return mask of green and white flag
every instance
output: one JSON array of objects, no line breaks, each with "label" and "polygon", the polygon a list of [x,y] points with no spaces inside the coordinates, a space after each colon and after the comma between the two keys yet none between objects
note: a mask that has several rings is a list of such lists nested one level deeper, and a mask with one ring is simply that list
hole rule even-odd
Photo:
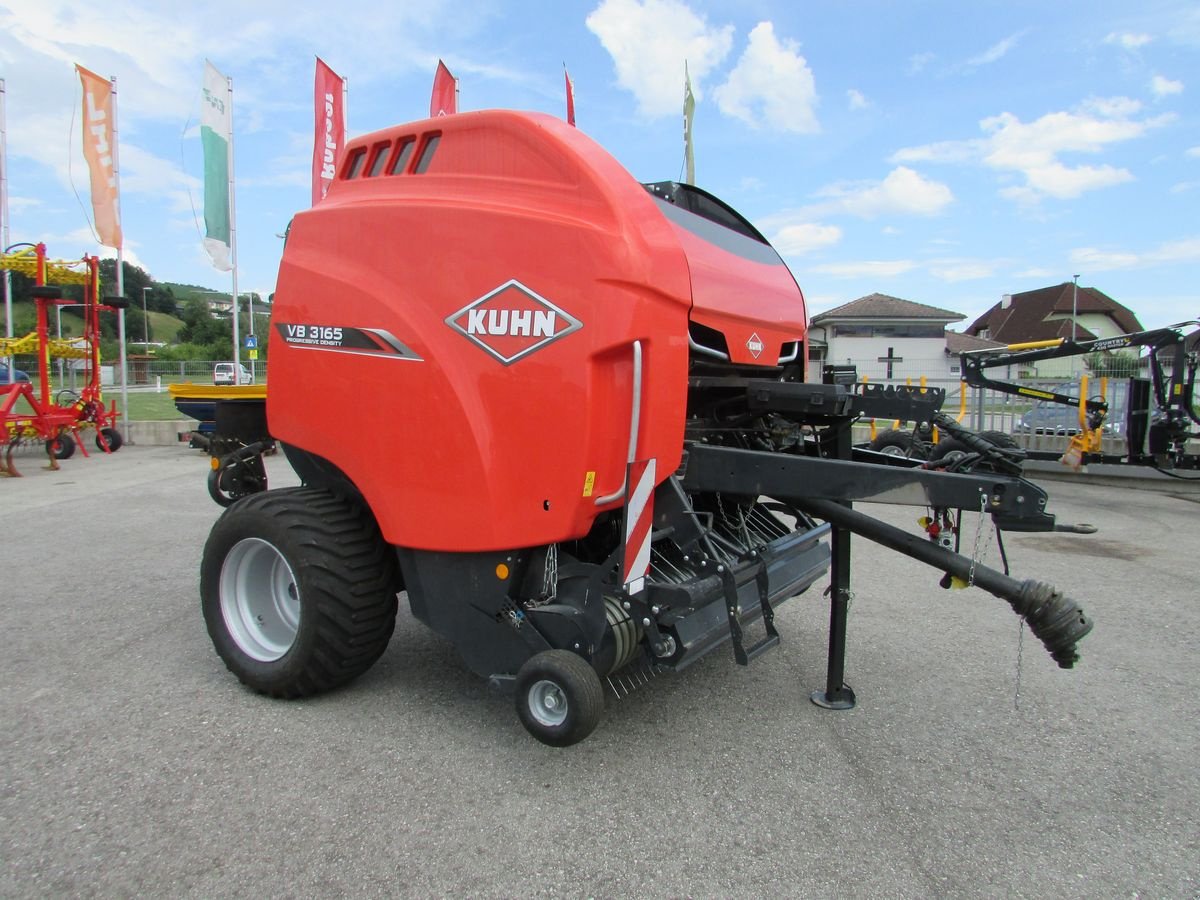
[{"label": "green and white flag", "polygon": [[201,132],[204,160],[204,209],[206,236],[203,243],[213,262],[214,267],[221,271],[230,271],[233,267],[231,260],[230,173],[230,147],[232,139],[231,93],[228,79],[206,60],[202,102]]}]

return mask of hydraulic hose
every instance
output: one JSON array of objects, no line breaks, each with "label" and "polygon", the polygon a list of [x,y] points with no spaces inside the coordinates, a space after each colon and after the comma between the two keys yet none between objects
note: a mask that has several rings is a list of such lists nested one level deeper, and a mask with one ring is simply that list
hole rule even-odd
[{"label": "hydraulic hose", "polygon": [[789,496],[788,501],[808,513],[977,586],[1008,602],[1015,612],[1023,618],[1061,668],[1072,668],[1079,657],[1075,644],[1092,630],[1093,624],[1076,603],[1051,585],[1031,580],[1019,581],[932,542],[923,536],[914,535],[833,501]]}]

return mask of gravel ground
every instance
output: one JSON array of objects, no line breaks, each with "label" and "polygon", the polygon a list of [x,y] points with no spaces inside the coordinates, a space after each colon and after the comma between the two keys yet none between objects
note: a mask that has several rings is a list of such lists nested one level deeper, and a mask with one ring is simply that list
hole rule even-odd
[{"label": "gravel ground", "polygon": [[[1015,575],[1051,581],[1078,600],[1097,623],[1075,671],[1059,670],[1002,602],[976,590],[942,592],[931,569],[857,539],[846,673],[860,703],[847,713],[819,709],[807,697],[824,683],[828,608],[817,587],[779,609],[782,645],[743,670],[720,650],[678,676],[664,676],[609,707],[595,735],[567,751],[543,747],[523,732],[510,705],[462,667],[452,647],[414,621],[402,601],[396,635],[380,662],[354,685],[300,703],[269,701],[241,688],[212,651],[198,608],[199,555],[218,510],[205,493],[206,457],[179,447],[137,447],[44,470],[37,455],[19,459],[25,478],[0,480],[6,531],[0,546],[0,683],[0,896],[411,896],[1196,897],[1200,891],[1198,648],[1196,497],[1076,483],[1050,483],[1051,508],[1063,521],[1095,523],[1099,535],[1011,535],[1005,540]],[[895,524],[915,526],[918,509],[859,506]],[[273,485],[292,482],[283,459],[272,459]]]}]

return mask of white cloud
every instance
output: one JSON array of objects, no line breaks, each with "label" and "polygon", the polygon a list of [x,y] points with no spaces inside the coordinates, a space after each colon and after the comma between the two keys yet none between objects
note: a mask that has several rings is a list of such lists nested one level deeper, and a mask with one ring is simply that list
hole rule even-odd
[{"label": "white cloud", "polygon": [[1145,268],[1182,263],[1194,263],[1200,260],[1200,235],[1164,243],[1149,251],[1141,253],[1131,251],[1107,250],[1091,247],[1077,248],[1070,253],[1071,264],[1079,268],[1094,271],[1135,268]]},{"label": "white cloud", "polygon": [[760,22],[750,33],[747,47],[726,81],[714,91],[714,96],[721,111],[754,127],[763,126],[796,133],[816,133],[821,130],[815,114],[817,99],[814,76],[796,42],[790,40],[778,41],[771,22]]},{"label": "white cloud", "polygon": [[869,107],[870,103],[864,95],[859,91],[855,89],[850,89],[846,91],[849,109],[854,110],[861,110]]},{"label": "white cloud", "polygon": [[7,198],[10,210],[18,212],[43,207],[42,199],[25,197],[10,196]]},{"label": "white cloud", "polygon": [[772,245],[783,255],[792,256],[804,255],[818,249],[834,245],[841,240],[842,230],[836,226],[824,225],[817,223],[799,223],[782,227],[771,240]]},{"label": "white cloud", "polygon": [[714,27],[680,0],[603,0],[586,18],[586,25],[597,37],[613,59],[619,85],[633,93],[642,114],[651,117],[680,115],[683,101],[684,65],[686,61],[695,97],[701,100],[703,80],[728,54],[732,44],[733,26]]},{"label": "white cloud", "polygon": [[817,205],[823,211],[837,211],[867,219],[890,214],[937,215],[954,201],[953,193],[946,185],[926,178],[911,168],[900,166],[891,171],[882,181],[832,185],[819,191],[817,195],[829,199]]},{"label": "white cloud", "polygon": [[1200,158],[1200,146],[1190,147],[1186,152],[1185,150],[1185,155],[1194,158]]},{"label": "white cloud", "polygon": [[1153,41],[1151,36],[1143,33],[1118,33],[1114,32],[1109,34],[1105,39],[1105,43],[1117,45],[1127,50],[1137,50]]},{"label": "white cloud", "polygon": [[1157,98],[1161,98],[1182,93],[1184,89],[1184,85],[1181,81],[1168,79],[1163,76],[1155,74],[1151,81],[1150,87],[1151,91]]},{"label": "white cloud", "polygon": [[1175,194],[1188,192],[1200,188],[1200,181],[1185,181],[1174,184],[1170,189],[1170,193]]},{"label": "white cloud", "polygon": [[931,275],[940,280],[951,283],[988,278],[994,276],[996,272],[997,264],[990,261],[962,259],[932,260],[927,267]]},{"label": "white cloud", "polygon": [[1028,124],[1007,112],[980,121],[985,138],[949,141],[902,149],[893,155],[893,161],[967,162],[976,161],[1002,172],[1015,172],[1024,177],[1024,184],[1003,188],[1001,195],[1022,202],[1036,202],[1046,197],[1072,199],[1086,192],[1130,181],[1135,177],[1128,170],[1108,165],[1068,165],[1059,158],[1062,154],[1075,153],[1097,154],[1112,144],[1135,139],[1173,119],[1168,116],[1138,119],[1133,117],[1141,110],[1140,104],[1128,98],[1090,98],[1075,111],[1049,113]]},{"label": "white cloud", "polygon": [[1024,33],[1020,32],[1003,39],[982,53],[968,60],[966,65],[970,67],[976,67],[990,64],[996,62],[1005,56],[1018,42]]},{"label": "white cloud", "polygon": [[908,74],[913,75],[917,74],[924,70],[936,57],[935,53],[927,52],[916,54],[909,57],[907,70]]},{"label": "white cloud", "polygon": [[886,261],[856,261],[821,265],[809,268],[809,271],[837,278],[887,278],[902,275],[916,268],[916,263],[908,260],[888,260]]}]

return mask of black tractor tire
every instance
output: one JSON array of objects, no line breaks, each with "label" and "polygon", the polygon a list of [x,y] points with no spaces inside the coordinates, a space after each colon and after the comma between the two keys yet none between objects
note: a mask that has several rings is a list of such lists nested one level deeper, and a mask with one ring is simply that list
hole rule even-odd
[{"label": "black tractor tire", "polygon": [[535,654],[522,665],[516,677],[516,709],[521,722],[528,732],[544,744],[556,747],[570,746],[586,738],[598,725],[603,709],[603,689],[597,673],[587,661],[571,651],[556,649]]},{"label": "black tractor tire", "polygon": [[123,446],[124,442],[123,438],[120,432],[111,427],[107,427],[100,430],[97,434],[95,441],[97,448],[105,452],[116,452]]},{"label": "black tractor tire", "polygon": [[65,460],[71,458],[74,454],[76,450],[76,442],[72,436],[67,434],[61,434],[45,442],[47,454],[58,460]]},{"label": "black tractor tire", "polygon": [[896,456],[910,457],[913,452],[913,436],[911,432],[892,429],[888,429],[878,433],[875,439],[870,442],[869,449],[873,451]]},{"label": "black tractor tire", "polygon": [[[931,460],[935,461],[940,460],[952,454],[963,455],[973,452],[965,443],[953,437],[948,437],[936,444],[931,454]],[[1017,448],[1018,444],[1012,436],[1006,433],[997,431],[984,431],[979,433],[980,437],[1003,449]]]},{"label": "black tractor tire", "polygon": [[213,526],[201,559],[201,606],[207,628],[218,655],[243,684],[260,693],[279,698],[299,698],[323,692],[349,682],[366,671],[383,654],[394,630],[400,577],[394,550],[385,542],[371,514],[357,504],[320,490],[299,486],[250,495],[227,509]]}]

